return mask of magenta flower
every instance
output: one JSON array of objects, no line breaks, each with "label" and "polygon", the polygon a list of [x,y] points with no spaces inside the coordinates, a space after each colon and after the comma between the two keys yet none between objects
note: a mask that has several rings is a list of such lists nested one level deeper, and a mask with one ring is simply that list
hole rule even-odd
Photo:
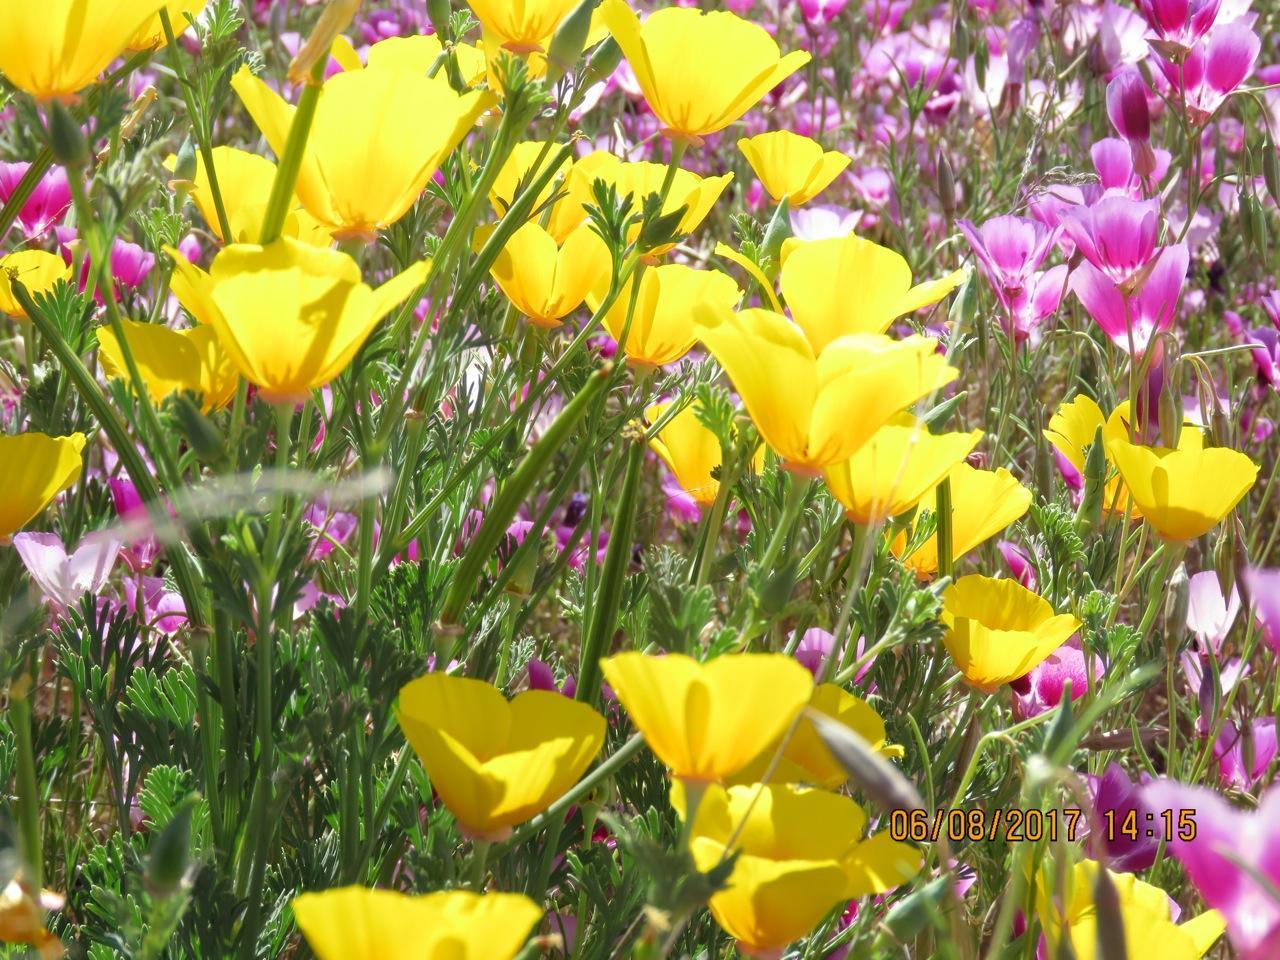
[{"label": "magenta flower", "polygon": [[1185,51],[1196,43],[1214,26],[1222,0],[1136,0],[1138,8],[1146,18],[1154,37],[1158,42],[1152,45],[1163,52],[1167,51],[1172,55],[1179,50]]},{"label": "magenta flower", "polygon": [[1247,597],[1261,627],[1263,637],[1273,651],[1280,655],[1280,568],[1273,569],[1250,568],[1245,570],[1243,580]]},{"label": "magenta flower", "polygon": [[1162,73],[1194,124],[1204,124],[1253,70],[1261,48],[1261,40],[1244,21],[1234,21],[1216,27],[1189,50],[1181,63],[1161,58],[1156,60]]},{"label": "magenta flower", "polygon": [[14,536],[13,545],[28,572],[50,606],[59,614],[68,610],[85,594],[96,595],[106,583],[121,549],[121,541],[109,535],[92,535],[86,538],[69,554],[64,546],[61,537],[54,533],[36,532],[22,532]]},{"label": "magenta flower", "polygon": [[[17,221],[26,239],[31,240],[41,237],[52,227],[62,222],[72,203],[72,198],[66,172],[62,167],[53,167],[45,173],[18,214]],[[26,162],[0,163],[0,202],[7,202],[31,166]]]},{"label": "magenta flower", "polygon": [[1213,755],[1218,760],[1220,781],[1225,786],[1244,791],[1251,790],[1264,776],[1277,754],[1276,721],[1273,716],[1252,721],[1242,729],[1229,719],[1224,723],[1213,749]]},{"label": "magenta flower", "polygon": [[1192,811],[1195,824],[1194,839],[1175,829],[1169,847],[1209,907],[1220,910],[1226,919],[1228,937],[1241,960],[1273,960],[1280,952],[1280,901],[1272,891],[1280,884],[1280,789],[1269,790],[1256,811],[1249,813],[1232,807],[1213,790],[1162,779],[1147,785],[1141,793],[1145,808],[1159,819],[1165,810],[1172,810],[1176,828],[1181,811]]},{"label": "magenta flower", "polygon": [[1156,159],[1150,143],[1151,121],[1148,100],[1148,87],[1136,69],[1127,67],[1116,75],[1107,86],[1106,97],[1108,115],[1115,129],[1130,147],[1134,170],[1141,178],[1149,178],[1156,168]]},{"label": "magenta flower", "polygon": [[1240,606],[1239,592],[1233,588],[1229,601],[1225,598],[1216,571],[1208,570],[1193,575],[1189,580],[1189,601],[1186,621],[1188,629],[1195,635],[1201,651],[1218,653],[1237,616]]},{"label": "magenta flower", "polygon": [[1018,343],[1029,342],[1034,346],[1040,342],[1042,326],[1058,309],[1068,285],[1069,266],[1061,264],[1047,270],[1033,274],[1022,291],[1012,299],[1009,308],[1013,323],[1013,336]]},{"label": "magenta flower", "polygon": [[1013,692],[1013,713],[1019,718],[1030,718],[1055,709],[1062,703],[1068,681],[1071,685],[1071,701],[1076,701],[1088,691],[1091,673],[1094,680],[1099,680],[1105,671],[1105,663],[1094,655],[1091,663],[1082,648],[1078,638],[1072,637],[1029,673],[1009,684]]},{"label": "magenta flower", "polygon": [[[1143,180],[1135,170],[1133,154],[1128,143],[1122,139],[1107,137],[1094,143],[1090,151],[1094,166],[1104,191],[1114,191],[1139,199],[1144,197]],[[1154,168],[1147,178],[1150,182],[1157,183],[1162,180],[1168,171],[1171,161],[1171,153],[1162,149],[1153,150]]]},{"label": "magenta flower", "polygon": [[163,577],[127,577],[124,582],[127,609],[134,614],[146,625],[167,635],[172,635],[178,632],[187,621],[185,603],[180,595],[166,589]]},{"label": "magenta flower", "polygon": [[1026,549],[1010,541],[1000,540],[997,545],[1013,577],[1023,586],[1032,591],[1036,591],[1037,583],[1035,569],[1031,556]]},{"label": "magenta flower", "polygon": [[798,0],[798,6],[803,16],[809,23],[825,25],[839,15],[848,4],[848,0]]},{"label": "magenta flower", "polygon": [[1107,195],[1088,206],[1077,207],[1063,219],[1063,230],[1070,237],[1085,260],[1116,285],[1126,283],[1140,273],[1155,256],[1159,227],[1159,213],[1156,201],[1139,201],[1116,195]]},{"label": "magenta flower", "polygon": [[1082,263],[1072,275],[1071,288],[1091,316],[1120,349],[1140,354],[1144,353],[1154,337],[1172,326],[1189,264],[1189,252],[1186,244],[1178,244],[1161,249],[1140,291],[1135,295],[1127,297],[1120,287],[1101,270],[1089,262]]},{"label": "magenta flower", "polygon": [[1034,220],[1006,214],[988,220],[979,227],[964,218],[955,222],[965,237],[974,253],[981,271],[1007,311],[1014,299],[1022,294],[1030,278],[1045,260],[1059,232]]},{"label": "magenta flower", "polygon": [[1258,328],[1246,332],[1246,338],[1252,347],[1251,354],[1260,380],[1275,389],[1280,389],[1280,330],[1273,328]]},{"label": "magenta flower", "polygon": [[[1143,823],[1141,788],[1152,779],[1141,771],[1137,782],[1133,781],[1119,764],[1113,761],[1107,767],[1101,777],[1087,776],[1088,785],[1097,818],[1101,821],[1110,811],[1114,823],[1122,824],[1131,812]],[[1157,855],[1159,844],[1155,838],[1148,839],[1143,830],[1138,830],[1136,838],[1131,839],[1120,830],[1104,831],[1098,839],[1104,846],[1109,858],[1108,868],[1122,872],[1137,872],[1152,866]]]}]

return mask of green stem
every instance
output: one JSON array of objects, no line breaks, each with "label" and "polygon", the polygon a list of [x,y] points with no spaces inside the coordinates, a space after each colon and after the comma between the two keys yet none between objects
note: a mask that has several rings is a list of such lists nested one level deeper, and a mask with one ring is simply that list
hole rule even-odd
[{"label": "green stem", "polygon": [[626,573],[631,563],[633,534],[638,498],[639,483],[647,446],[641,433],[630,440],[623,485],[611,532],[596,604],[590,623],[590,629],[582,648],[575,699],[595,707],[601,684],[600,660],[615,629],[625,584]]},{"label": "green stem", "polygon": [[31,886],[38,891],[43,886],[43,849],[39,818],[41,803],[36,771],[32,734],[33,721],[30,698],[35,686],[33,671],[28,671],[14,681],[10,688],[10,707],[11,725],[15,735],[17,756],[17,806],[23,857],[31,871]]},{"label": "green stem", "polygon": [[307,143],[318,106],[323,84],[324,70],[329,58],[325,56],[318,59],[308,82],[302,89],[272,186],[262,224],[260,239],[262,245],[270,244],[279,238],[291,206]]},{"label": "green stem", "polygon": [[211,144],[203,115],[197,112],[193,92],[184,68],[179,47],[177,43],[168,10],[163,7],[158,11],[165,36],[170,66],[177,77],[202,162],[214,205],[221,235],[224,243],[234,242],[229,221],[213,161]]},{"label": "green stem", "polygon": [[936,518],[937,522],[936,537],[938,577],[949,577],[953,575],[954,564],[953,512],[950,481],[948,477],[940,483],[936,491]]}]

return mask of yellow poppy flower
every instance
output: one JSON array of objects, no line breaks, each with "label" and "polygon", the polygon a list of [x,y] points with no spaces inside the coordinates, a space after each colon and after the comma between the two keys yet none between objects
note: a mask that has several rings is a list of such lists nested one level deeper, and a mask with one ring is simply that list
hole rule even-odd
[{"label": "yellow poppy flower", "polygon": [[942,480],[970,454],[984,434],[979,430],[932,435],[925,425],[905,413],[886,424],[848,460],[826,468],[824,475],[829,490],[845,509],[849,519],[864,526],[906,513],[933,491]]},{"label": "yellow poppy flower", "polygon": [[[160,5],[168,14],[175,38],[180,36],[189,28],[188,14],[193,20],[203,9],[209,0],[169,0]],[[153,16],[138,28],[128,43],[128,49],[138,51],[163,47],[167,41],[158,9]]]},{"label": "yellow poppy flower", "polygon": [[855,235],[808,241],[789,239],[781,247],[780,289],[792,316],[817,352],[834,339],[850,333],[885,333],[896,319],[939,301],[959,286],[968,275],[962,270],[913,286],[911,268],[898,252]]},{"label": "yellow poppy flower", "polygon": [[501,47],[513,53],[526,54],[537,51],[543,51],[560,23],[578,6],[579,0],[466,0],[467,4],[480,22],[486,38],[486,47],[491,37]]},{"label": "yellow poppy flower", "polygon": [[652,111],[665,124],[665,133],[697,142],[701,137],[724,129],[754,107],[766,94],[810,60],[808,52],[796,51],[782,57],[776,42],[764,28],[726,11],[704,13],[696,9],[665,7],[649,15],[643,24],[624,0],[603,0],[598,13],[625,55]]},{"label": "yellow poppy flower", "polygon": [[[718,271],[695,269],[682,264],[666,264],[643,268],[633,310],[631,304],[636,281],[633,274],[605,315],[604,322],[611,335],[621,344],[624,332],[627,341],[621,346],[628,363],[636,366],[652,368],[675,362],[684,356],[697,342],[694,326],[694,315],[699,304],[704,303],[731,311],[743,294],[731,277]],[[606,296],[612,279],[608,270],[597,273],[594,289],[587,296],[588,305],[595,311]],[[630,327],[626,324],[629,311],[631,315]]]},{"label": "yellow poppy flower", "polygon": [[[677,778],[705,783],[719,781],[734,774],[782,735],[809,700],[813,687],[812,675],[796,661],[781,654],[726,654],[704,664],[680,654],[653,656],[630,652],[601,660],[603,675],[654,753]],[[763,702],[770,706],[766,712],[758,708]]]},{"label": "yellow poppy flower", "polygon": [[[504,215],[514,201],[519,190],[547,172],[561,148],[553,143],[548,149],[543,141],[526,141],[516,145],[498,172],[489,194],[489,200],[496,214],[500,217]],[[591,201],[589,194],[572,200],[567,194],[554,201],[546,228],[557,244],[563,244],[574,230],[585,222],[586,216],[582,206],[582,200]],[[574,167],[573,159],[565,158],[557,167],[554,177],[536,198],[532,211],[532,218],[540,222],[546,205],[558,192],[567,188],[567,180]]]},{"label": "yellow poppy flower", "polygon": [[[416,201],[443,160],[468,133],[478,116],[494,101],[481,92],[455,93],[442,73],[433,78],[412,70],[388,68],[345,71],[324,82],[295,190],[305,209],[332,230],[334,237],[370,237],[400,219]],[[283,152],[295,109],[244,66],[232,78],[232,86],[277,156]],[[431,118],[420,123],[413,118]]]},{"label": "yellow poppy flower", "polygon": [[1078,619],[1068,614],[1056,615],[1048,602],[1012,579],[998,579],[970,574],[955,581],[943,594],[942,621],[948,629],[943,641],[957,667],[971,685],[987,692],[1025,675],[1066,642],[1081,625]]},{"label": "yellow poppy flower", "polygon": [[[1163,960],[1200,960],[1225,931],[1225,917],[1215,909],[1207,911],[1181,923],[1174,921],[1169,895],[1162,889],[1138,879],[1133,873],[1107,872],[1119,900],[1127,956],[1135,958],[1159,958]],[[1051,898],[1049,891],[1058,871],[1051,863],[1042,868],[1037,889],[1037,909],[1051,956],[1058,956],[1064,933],[1077,960],[1096,960],[1100,955],[1097,911],[1094,899],[1099,863],[1083,859],[1073,867],[1067,876],[1067,888]]]},{"label": "yellow poppy flower", "polygon": [[[768,747],[751,763],[729,781],[734,785],[761,782],[772,766],[771,783],[803,783],[831,790],[839,788],[848,780],[847,772],[822,741],[810,719],[803,714],[778,758],[776,742]],[[884,721],[868,703],[833,683],[825,683],[816,687],[808,707],[839,722],[859,735],[873,751],[887,758],[901,758],[905,753],[901,746],[888,743]]]},{"label": "yellow poppy flower", "polygon": [[0,257],[0,311],[21,319],[28,319],[13,293],[11,280],[18,279],[33,297],[38,293],[47,293],[60,281],[72,279],[72,267],[59,256],[42,250],[23,250]]},{"label": "yellow poppy flower", "polygon": [[164,4],[164,0],[46,0],[40,3],[29,0],[0,0],[0,71],[15,86],[39,100],[71,100],[76,93],[95,82],[102,71],[124,52],[133,36]]},{"label": "yellow poppy flower", "polygon": [[[160,403],[169,396],[180,391],[191,392],[202,396],[202,407],[206,412],[223,407],[231,400],[240,381],[230,357],[220,344],[217,333],[211,325],[176,332],[162,325],[124,320],[122,324],[129,348],[153,402]],[[129,380],[128,366],[114,331],[106,326],[97,329],[102,367],[108,377]]]},{"label": "yellow poppy flower", "polygon": [[482,681],[433,673],[414,680],[401,690],[397,716],[400,726],[429,773],[434,787],[463,830],[475,837],[499,841],[509,835],[512,827],[536,816],[569,790],[578,780],[602,747],[606,727],[604,717],[588,706],[549,691],[527,690],[508,702],[495,687]]},{"label": "yellow poppy flower", "polygon": [[852,799],[834,793],[785,785],[743,785],[709,788],[697,806],[690,835],[690,852],[698,869],[706,873],[737,852],[727,888],[711,896],[708,907],[718,924],[738,941],[739,950],[746,956],[779,956],[787,945],[811,932],[834,907],[849,899],[889,891],[916,876],[923,860],[915,848],[890,840],[886,831],[863,840],[867,815]]},{"label": "yellow poppy flower", "polygon": [[[631,196],[634,212],[639,212],[647,195],[660,194],[668,172],[668,165],[649,162],[625,162],[605,151],[597,151],[577,161],[567,176],[565,184],[568,195],[565,199],[573,213],[566,212],[565,217],[577,216],[579,222],[587,218],[586,204],[595,204],[592,191],[594,182],[598,180],[615,187],[620,197]],[[683,235],[691,235],[705,219],[725,188],[733,180],[733,174],[704,178],[680,167],[675,174],[662,208],[663,215],[684,209],[676,232]],[[647,255],[655,258],[673,249],[674,243],[650,250]],[[629,239],[634,240],[641,228],[638,224],[631,228]]]},{"label": "yellow poppy flower", "polygon": [[1109,441],[1108,450],[1133,501],[1144,518],[1163,538],[1174,541],[1190,541],[1207,533],[1233,511],[1254,485],[1260,467],[1245,454],[1223,447],[1204,448],[1196,443],[1176,449],[1135,445],[1122,437]]},{"label": "yellow poppy flower", "polygon": [[738,146],[758,178],[776,204],[786,198],[792,206],[800,206],[821,193],[851,162],[851,158],[837,151],[824,151],[816,141],[785,129],[738,140]]},{"label": "yellow poppy flower", "polygon": [[[256,243],[260,237],[262,224],[276,173],[276,164],[256,154],[226,146],[219,146],[212,149],[213,165],[218,177],[219,187],[232,234],[229,243]],[[209,180],[201,157],[197,156],[194,178],[190,183],[190,196],[211,232],[220,240],[224,242]],[[287,214],[281,234],[313,245],[324,246],[331,242],[329,230],[299,206]],[[170,158],[165,164],[172,170],[177,158]]]},{"label": "yellow poppy flower", "polygon": [[531,899],[519,894],[474,892],[458,890],[413,896],[393,891],[352,886],[299,895],[291,902],[295,920],[318,960],[510,960],[518,954],[543,912]]},{"label": "yellow poppy flower", "polygon": [[[1003,467],[990,471],[976,469],[963,462],[955,467],[949,477],[951,482],[953,563],[1026,514],[1032,500],[1032,493]],[[904,531],[894,542],[891,548],[901,561],[922,580],[932,576],[938,571],[937,537],[934,533],[916,550],[908,556],[902,555],[908,539]]]},{"label": "yellow poppy flower", "polygon": [[[561,246],[540,224],[530,221],[514,232],[496,258],[491,269],[493,279],[519,311],[539,327],[554,328],[561,324],[562,319],[580,306],[598,277],[609,272],[611,263],[608,247],[587,223],[572,231]],[[477,231],[477,245],[481,245],[491,231]]]},{"label": "yellow poppy flower", "polygon": [[226,247],[214,258],[209,274],[193,265],[172,248],[165,248],[176,263],[171,288],[184,307],[200,322],[210,324],[241,375],[257,386],[269,402],[293,402],[331,381],[347,367],[379,321],[424,282],[430,264],[419,262],[374,290],[363,283],[356,260],[336,250],[308,246],[286,237],[268,245],[234,244]]},{"label": "yellow poppy flower", "polygon": [[916,336],[900,342],[881,335],[852,335],[833,342],[817,356],[800,330],[782,315],[757,308],[736,312],[701,302],[695,308],[694,319],[698,337],[724,368],[766,443],[783,459],[787,468],[814,475],[826,467],[846,461],[890,419],[912,403],[949,383],[959,373],[936,351],[937,342]]},{"label": "yellow poppy flower", "polygon": [[[680,487],[700,505],[709,506],[717,499],[720,482],[711,473],[722,465],[722,452],[719,438],[699,421],[697,414],[698,404],[695,400],[683,408],[649,441],[650,445],[671,471]],[[653,404],[646,409],[646,420],[651,424],[656,423],[670,407],[670,403]],[[763,447],[753,456],[752,469],[758,472],[763,466]]]},{"label": "yellow poppy flower", "polygon": [[79,433],[64,437],[51,437],[41,433],[30,432],[11,436],[0,436],[0,487],[5,493],[0,499],[0,545],[11,542],[12,535],[39,514],[57,495],[70,488],[80,477],[82,470],[82,453],[87,438]]},{"label": "yellow poppy flower", "polygon": [[[1107,448],[1107,466],[1109,475],[1116,473],[1109,451],[1110,440],[1129,437],[1129,404],[1127,400],[1118,405],[1106,418],[1097,403],[1083,393],[1058,407],[1043,434],[1062,456],[1083,476],[1087,449],[1093,442],[1098,428],[1103,427],[1103,443]],[[1104,488],[1103,510],[1109,512],[1121,513],[1131,501],[1118,475],[1111,475]],[[1199,439],[1199,431],[1184,430],[1184,442],[1189,442],[1192,434]],[[1137,518],[1138,512],[1131,506],[1131,515]]]}]

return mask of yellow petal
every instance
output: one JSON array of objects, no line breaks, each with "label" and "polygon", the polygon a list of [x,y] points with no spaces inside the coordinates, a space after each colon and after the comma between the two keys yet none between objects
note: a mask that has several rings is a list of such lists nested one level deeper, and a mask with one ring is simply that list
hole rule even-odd
[{"label": "yellow petal", "polygon": [[911,287],[911,271],[906,261],[896,252],[855,235],[811,241],[788,240],[783,246],[780,282],[782,293],[795,321],[804,331],[816,352],[820,352],[833,340],[850,333],[884,333],[900,314],[899,309]]},{"label": "yellow petal", "polygon": [[0,257],[0,311],[22,319],[28,319],[13,293],[12,283],[15,279],[20,282],[32,296],[49,293],[59,281],[70,280],[73,266],[65,263],[58,255],[39,250],[23,250]]},{"label": "yellow petal", "polygon": [[[650,445],[671,471],[682,489],[700,504],[709,505],[715,501],[720,485],[711,472],[722,464],[722,452],[720,442],[716,435],[699,421],[697,414],[697,403],[692,403],[680,410],[654,438],[650,440]],[[645,412],[648,423],[656,423],[672,404],[664,403],[650,406]]]},{"label": "yellow petal", "polygon": [[292,902],[293,914],[310,948],[320,960],[386,960],[403,957],[461,960],[511,960],[521,949],[543,911],[524,895],[500,893],[479,894],[460,890],[412,896],[393,891],[351,886],[297,896]]},{"label": "yellow petal", "polygon": [[797,328],[783,316],[765,310],[749,309],[735,313],[724,307],[702,302],[695,310],[694,320],[697,336],[722,366],[742,399],[756,427],[767,444],[783,459],[798,464],[808,464],[809,429],[817,398],[817,362],[809,345]]},{"label": "yellow petal", "polygon": [[[207,4],[208,0],[169,0],[161,5],[168,14],[171,27],[175,37],[181,36]],[[137,51],[163,47],[167,41],[158,11],[135,32],[128,44],[128,49]]]},{"label": "yellow petal", "polygon": [[46,507],[57,495],[71,487],[80,477],[85,436],[79,433],[64,437],[53,437],[32,432],[15,435],[0,435],[0,487],[5,493],[0,499],[0,542],[5,542]]},{"label": "yellow petal", "polygon": [[776,203],[785,198],[795,207],[806,203],[828,186],[851,163],[851,158],[837,151],[825,152],[815,140],[784,130],[739,140],[738,145],[758,178]]},{"label": "yellow petal", "polygon": [[[950,475],[952,507],[953,562],[1003,530],[1026,513],[1032,500],[1032,493],[1002,466],[994,471],[979,470],[961,462]],[[935,574],[938,568],[937,539],[934,533],[910,556],[900,557],[905,538],[895,542],[894,551],[919,578],[926,578]]]},{"label": "yellow petal", "polygon": [[94,82],[106,67],[123,53],[136,32],[164,5],[164,0],[46,0],[37,4],[26,0],[0,0],[0,71],[15,86],[39,100],[67,99]]},{"label": "yellow petal", "polygon": [[845,508],[847,516],[857,524],[871,524],[905,513],[922,501],[974,448],[984,435],[981,430],[935,435],[909,415],[902,415],[884,426],[850,459],[826,468],[824,476],[831,493]]},{"label": "yellow petal", "polygon": [[[174,331],[162,325],[124,320],[122,324],[128,346],[153,402],[160,403],[175,392],[186,391],[201,395],[205,412],[225,406],[233,394],[239,381],[234,366],[219,344],[215,330],[208,326],[182,331]],[[97,329],[101,360],[105,374],[110,378],[131,379],[121,345],[110,327],[104,326]]]},{"label": "yellow petal", "polygon": [[1207,448],[1189,447],[1176,450],[1141,446],[1118,438],[1110,442],[1109,451],[1135,504],[1143,516],[1162,537],[1176,541],[1188,541],[1204,535],[1229,515],[1254,486],[1259,468],[1247,455],[1222,447]]},{"label": "yellow petal", "polygon": [[[683,655],[647,656],[637,653],[626,653],[602,660],[604,676],[655,754],[679,777],[699,781],[718,781],[742,768],[790,724],[812,693],[812,676],[794,660],[779,654],[730,654],[702,665]],[[763,714],[757,707],[766,695],[771,709]]]},{"label": "yellow petal", "polygon": [[957,667],[969,682],[980,689],[988,691],[1025,675],[1061,646],[1080,626],[1080,621],[1069,615],[1055,616],[1050,604],[1012,579],[995,579],[977,575],[962,577],[946,589],[943,597],[943,622],[949,627],[944,642]]}]

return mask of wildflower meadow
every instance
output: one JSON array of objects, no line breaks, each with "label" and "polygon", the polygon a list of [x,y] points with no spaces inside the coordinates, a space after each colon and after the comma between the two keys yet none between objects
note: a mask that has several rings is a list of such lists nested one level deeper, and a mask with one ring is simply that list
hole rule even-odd
[{"label": "wildflower meadow", "polygon": [[89,960],[732,960],[1280,960],[1280,438],[1280,2],[1247,0],[0,0],[0,957]]}]

